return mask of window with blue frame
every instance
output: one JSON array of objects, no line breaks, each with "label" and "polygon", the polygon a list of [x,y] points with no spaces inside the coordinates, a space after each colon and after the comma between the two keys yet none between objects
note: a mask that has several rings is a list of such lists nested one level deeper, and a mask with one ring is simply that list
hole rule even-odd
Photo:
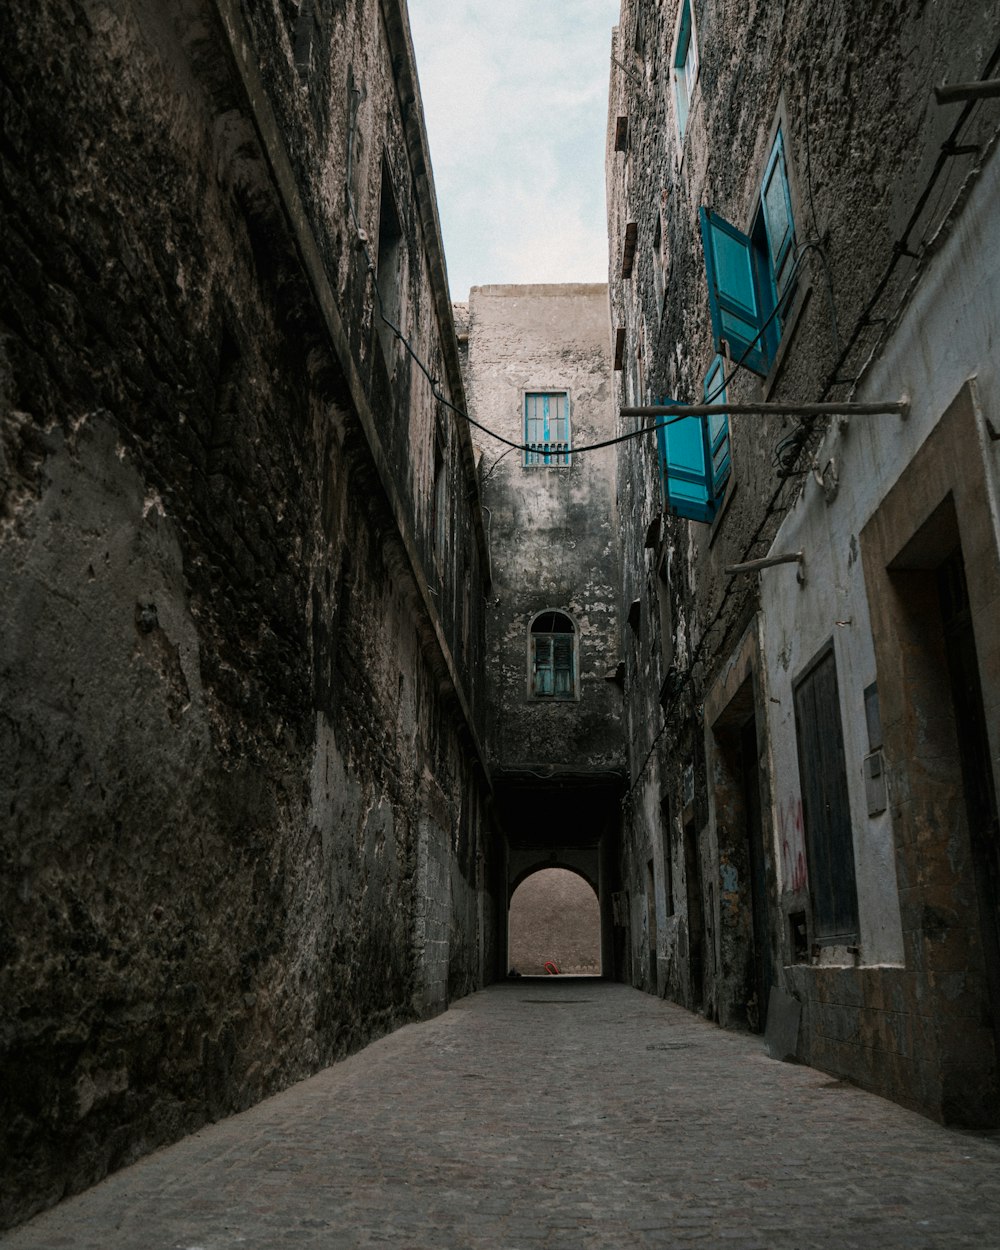
[{"label": "window with blue frame", "polygon": [[571,449],[568,392],[527,392],[524,398],[524,441],[528,448],[524,454],[524,465],[528,467],[551,466],[568,466],[571,461]]},{"label": "window with blue frame", "polygon": [[530,657],[529,690],[533,698],[563,700],[575,698],[576,687],[575,674],[576,631],[573,622],[564,613],[547,611],[540,614],[532,621],[530,629]]},{"label": "window with blue frame", "polygon": [[694,85],[697,77],[698,65],[696,37],[693,24],[690,0],[684,0],[679,15],[672,61],[672,76],[676,118],[679,137],[683,139],[686,131]]},{"label": "window with blue frame", "polygon": [[[657,425],[657,444],[664,503],[669,512],[683,518],[709,523],[716,517],[723,499],[731,467],[729,424],[725,411],[701,416],[659,419]],[[702,388],[705,403],[724,403],[726,399],[724,359],[716,355],[705,377]]]},{"label": "window with blue frame", "polygon": [[719,215],[702,206],[700,214],[712,324],[716,350],[721,353],[725,339],[731,356],[762,376],[767,374],[775,357],[795,285],[795,228],[782,134],[779,127],[766,167],[760,190],[760,201],[747,235]]}]

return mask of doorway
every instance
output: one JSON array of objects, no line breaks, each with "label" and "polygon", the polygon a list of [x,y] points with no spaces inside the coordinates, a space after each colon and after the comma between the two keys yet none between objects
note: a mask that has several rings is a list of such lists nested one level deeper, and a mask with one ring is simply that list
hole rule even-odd
[{"label": "doorway", "polygon": [[509,909],[509,969],[523,975],[568,975],[601,976],[601,926],[600,907],[596,891],[582,876],[565,868],[543,868],[531,874],[514,890]]}]

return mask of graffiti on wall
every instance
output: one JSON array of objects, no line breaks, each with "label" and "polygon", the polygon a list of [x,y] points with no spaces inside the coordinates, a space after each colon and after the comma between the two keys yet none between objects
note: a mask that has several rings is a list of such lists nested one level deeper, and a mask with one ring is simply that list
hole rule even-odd
[{"label": "graffiti on wall", "polygon": [[779,806],[779,826],[781,834],[782,874],[783,889],[795,892],[805,889],[808,883],[805,850],[802,803],[800,798],[796,797],[782,802]]}]

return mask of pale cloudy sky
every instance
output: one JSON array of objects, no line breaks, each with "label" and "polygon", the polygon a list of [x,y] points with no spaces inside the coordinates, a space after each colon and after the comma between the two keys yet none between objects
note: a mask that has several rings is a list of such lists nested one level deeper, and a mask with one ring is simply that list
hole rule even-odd
[{"label": "pale cloudy sky", "polygon": [[493,283],[606,282],[608,261],[603,168],[612,28],[618,20],[620,0],[409,0],[409,13],[428,132],[452,297],[464,301],[471,286]]}]

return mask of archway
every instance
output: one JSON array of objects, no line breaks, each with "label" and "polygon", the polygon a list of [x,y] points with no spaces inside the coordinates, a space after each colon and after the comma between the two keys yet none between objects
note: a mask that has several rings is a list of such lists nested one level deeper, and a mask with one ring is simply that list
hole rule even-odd
[{"label": "archway", "polygon": [[526,877],[512,894],[509,910],[509,966],[523,975],[546,975],[546,963],[555,965],[561,974],[601,976],[601,922],[599,902],[594,888],[579,874],[564,868],[543,868]]}]

